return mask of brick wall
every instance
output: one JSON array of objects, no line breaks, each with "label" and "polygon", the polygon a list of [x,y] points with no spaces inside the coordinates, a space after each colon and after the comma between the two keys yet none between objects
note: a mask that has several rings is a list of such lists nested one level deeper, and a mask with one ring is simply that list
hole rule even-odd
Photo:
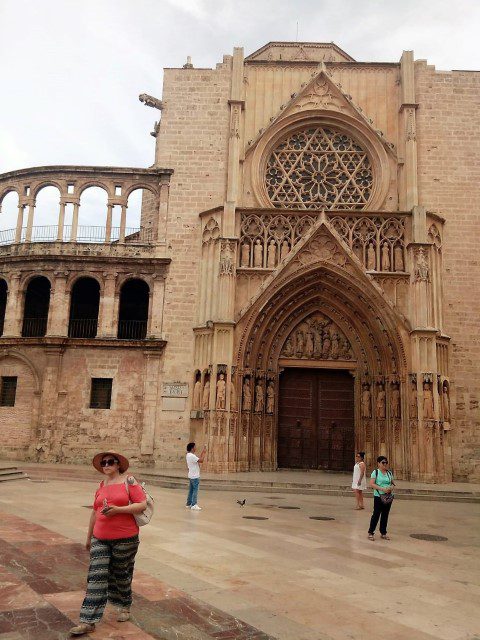
[{"label": "brick wall", "polygon": [[[165,69],[163,95],[164,106],[157,145],[156,164],[174,169],[170,191],[167,243],[172,259],[166,283],[164,318],[164,331],[168,342],[164,358],[163,380],[191,382],[193,355],[193,330],[199,287],[201,238],[199,212],[223,204],[225,195],[229,113],[228,99],[230,94],[231,58],[226,56],[223,63],[215,69]],[[189,402],[184,412],[162,411],[159,427],[156,437],[156,458],[162,463],[174,463],[183,459],[185,442],[189,439]]]},{"label": "brick wall", "polygon": [[451,380],[455,427],[451,434],[454,475],[455,480],[480,480],[480,259],[477,235],[480,225],[480,72],[439,72],[419,61],[416,65],[417,130],[420,204],[446,218],[443,246],[444,288],[444,332],[452,338]]}]

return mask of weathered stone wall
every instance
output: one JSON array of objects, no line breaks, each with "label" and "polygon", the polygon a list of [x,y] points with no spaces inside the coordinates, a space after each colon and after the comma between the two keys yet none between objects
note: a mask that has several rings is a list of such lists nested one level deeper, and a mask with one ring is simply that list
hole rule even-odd
[{"label": "weathered stone wall", "polygon": [[415,66],[417,110],[418,171],[420,204],[446,218],[443,243],[443,256],[444,332],[452,338],[451,372],[454,428],[451,434],[454,479],[480,481],[480,298],[475,292],[480,291],[480,265],[477,233],[480,227],[480,110],[479,106],[480,86],[480,72],[438,71],[421,60]]},{"label": "weathered stone wall", "polygon": [[34,420],[32,414],[34,410],[35,394],[37,387],[35,377],[30,366],[26,362],[15,357],[8,356],[0,360],[0,376],[17,376],[17,384],[15,406],[11,407],[0,406],[0,447],[3,457],[17,458],[21,455],[26,453],[34,435]]},{"label": "weathered stone wall", "polygon": [[[201,238],[199,212],[223,204],[225,197],[226,172],[231,68],[231,56],[226,56],[223,63],[215,69],[165,69],[162,97],[164,104],[157,147],[156,166],[167,166],[174,170],[170,188],[167,243],[172,259],[166,283],[164,314],[164,331],[167,344],[162,377],[164,381],[182,381],[191,383],[193,367],[193,328],[196,316],[199,286]],[[160,464],[177,463],[184,457],[184,446],[189,437],[189,400],[184,411],[162,410],[156,436],[156,458]]]}]

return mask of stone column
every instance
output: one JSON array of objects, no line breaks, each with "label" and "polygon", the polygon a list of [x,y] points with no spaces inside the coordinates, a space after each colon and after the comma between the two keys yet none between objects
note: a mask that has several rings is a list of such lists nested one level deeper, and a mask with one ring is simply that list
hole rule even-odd
[{"label": "stone column", "polygon": [[34,212],[35,204],[31,202],[28,206],[28,213],[27,224],[25,240],[26,242],[30,242],[31,241],[33,226],[34,216]]},{"label": "stone column", "polygon": [[111,241],[112,223],[112,219],[113,205],[109,203],[107,205],[106,230],[105,228],[105,243],[110,243]]},{"label": "stone column", "polygon": [[161,339],[163,326],[163,315],[165,286],[165,277],[162,275],[154,274],[153,279],[153,291],[151,292],[149,310],[148,324],[147,337],[153,337],[157,339]]},{"label": "stone column", "polygon": [[64,226],[65,212],[66,203],[62,200],[60,202],[60,206],[58,222],[57,235],[57,240],[59,241],[63,241]]},{"label": "stone column", "polygon": [[417,160],[416,121],[416,110],[418,106],[415,97],[415,73],[414,66],[413,51],[404,51],[400,63],[401,91],[400,121],[403,125],[405,145],[405,160],[403,169],[405,194],[404,195],[405,209],[409,210],[418,205]]},{"label": "stone column", "polygon": [[20,243],[22,238],[23,223],[24,211],[24,206],[26,206],[22,203],[18,203],[18,210],[16,230],[15,239],[15,243]]},{"label": "stone column", "polygon": [[117,273],[104,273],[104,282],[103,295],[101,295],[99,312],[98,331],[97,335],[100,337],[116,337],[117,331],[116,332],[115,309],[115,290]]},{"label": "stone column", "polygon": [[47,329],[47,336],[68,336],[68,317],[70,305],[70,298],[66,293],[66,285],[68,274],[68,272],[54,272],[55,279],[51,292],[49,313]]},{"label": "stone column", "polygon": [[79,202],[73,202],[74,206],[72,220],[71,232],[70,241],[72,242],[76,242],[77,240],[78,229],[79,207]]},{"label": "stone column", "polygon": [[22,308],[20,290],[20,273],[11,273],[8,282],[8,290],[4,324],[3,337],[16,337],[21,335],[21,312]]},{"label": "stone column", "polygon": [[167,237],[168,215],[170,175],[160,177],[159,192],[159,198],[158,221],[153,230],[153,239],[161,242],[165,242]]},{"label": "stone column", "polygon": [[63,422],[56,419],[58,396],[58,380],[59,380],[64,348],[50,346],[45,348],[46,362],[43,374],[43,379],[40,406],[39,426],[48,443],[51,461],[61,461],[62,457],[61,445],[63,433],[62,428]]},{"label": "stone column", "polygon": [[144,456],[152,457],[154,452],[155,434],[155,430],[157,419],[157,409],[160,403],[160,366],[162,353],[158,351],[145,352],[145,372],[143,402],[143,424],[141,442],[141,455]]},{"label": "stone column", "polygon": [[119,242],[123,243],[125,242],[126,228],[126,220],[127,206],[122,204],[121,209],[120,229],[119,236]]}]

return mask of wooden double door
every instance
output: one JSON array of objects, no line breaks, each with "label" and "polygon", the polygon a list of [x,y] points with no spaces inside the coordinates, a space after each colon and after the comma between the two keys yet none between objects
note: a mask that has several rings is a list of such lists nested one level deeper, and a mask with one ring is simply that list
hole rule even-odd
[{"label": "wooden double door", "polygon": [[354,379],[348,372],[343,370],[286,368],[280,376],[279,412],[278,423],[278,453],[277,460],[279,468],[324,469],[339,471],[351,470],[354,460]]}]

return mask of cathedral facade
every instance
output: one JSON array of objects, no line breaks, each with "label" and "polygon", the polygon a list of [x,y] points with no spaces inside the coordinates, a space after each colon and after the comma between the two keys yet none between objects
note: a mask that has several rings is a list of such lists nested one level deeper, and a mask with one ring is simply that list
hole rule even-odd
[{"label": "cathedral facade", "polygon": [[[19,196],[17,228],[1,232],[0,261],[0,443],[7,458],[83,462],[102,446],[120,447],[139,463],[165,468],[180,464],[187,440],[208,444],[208,470],[222,472],[286,468],[350,470],[355,450],[365,450],[370,465],[378,454],[386,454],[398,477],[429,482],[480,481],[480,302],[480,271],[476,235],[479,219],[479,116],[480,72],[438,71],[406,50],[398,63],[358,62],[334,44],[272,42],[246,57],[238,47],[213,69],[182,68],[165,70],[162,100],[143,94],[139,99],[162,114],[155,126],[156,158],[151,169],[53,166],[19,170],[0,176],[0,200],[13,192]],[[106,208],[93,231],[79,224],[81,193],[94,184],[107,192]],[[34,222],[37,193],[53,184],[60,192],[58,223],[45,231]],[[128,198],[137,189],[144,190],[140,227],[127,227]]]}]

